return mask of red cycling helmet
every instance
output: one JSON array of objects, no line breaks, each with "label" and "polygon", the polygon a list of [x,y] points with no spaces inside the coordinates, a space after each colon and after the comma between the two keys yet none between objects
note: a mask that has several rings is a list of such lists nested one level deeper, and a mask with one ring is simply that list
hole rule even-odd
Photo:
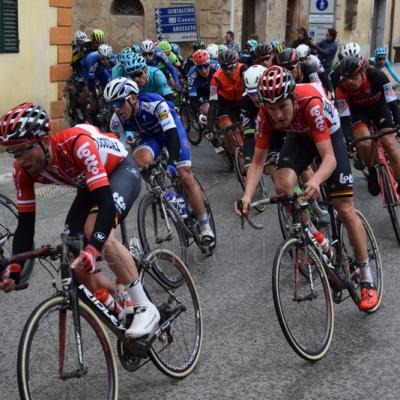
[{"label": "red cycling helmet", "polygon": [[37,140],[42,136],[46,135],[50,130],[50,124],[48,116],[45,110],[40,106],[27,102],[28,103],[23,103],[11,109],[0,117],[0,145],[11,145],[24,143],[24,142]]},{"label": "red cycling helmet", "polygon": [[264,103],[274,104],[280,100],[288,98],[292,96],[296,84],[294,79],[292,75],[289,71],[285,69],[280,66],[272,66],[265,71],[261,77],[259,87],[259,93],[261,98]]},{"label": "red cycling helmet", "polygon": [[196,51],[195,51],[193,55],[193,61],[195,65],[200,66],[206,64],[210,62],[210,57],[209,53],[205,50],[204,49],[200,49]]}]

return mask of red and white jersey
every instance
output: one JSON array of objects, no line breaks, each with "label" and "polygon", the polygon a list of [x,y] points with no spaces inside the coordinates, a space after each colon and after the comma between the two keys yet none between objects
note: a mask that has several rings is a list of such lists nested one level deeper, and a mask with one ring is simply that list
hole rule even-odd
[{"label": "red and white jersey", "polygon": [[33,177],[21,167],[17,159],[14,163],[13,177],[16,184],[18,212],[35,212],[35,200],[34,183],[66,185],[76,187],[86,187],[90,191],[103,186],[109,185],[108,177],[118,165],[128,154],[122,143],[112,134],[101,133],[96,127],[86,124],[82,124],[59,132],[50,137],[50,143],[52,154],[52,161],[38,177]]},{"label": "red and white jersey", "polygon": [[316,142],[329,139],[331,134],[335,133],[340,127],[340,120],[338,112],[333,103],[327,97],[321,85],[314,83],[308,83],[304,84],[297,84],[294,91],[294,112],[291,124],[283,128],[275,128],[272,121],[265,106],[261,106],[257,118],[257,124],[256,147],[262,149],[268,149],[272,132],[277,131],[292,132],[311,137]]}]

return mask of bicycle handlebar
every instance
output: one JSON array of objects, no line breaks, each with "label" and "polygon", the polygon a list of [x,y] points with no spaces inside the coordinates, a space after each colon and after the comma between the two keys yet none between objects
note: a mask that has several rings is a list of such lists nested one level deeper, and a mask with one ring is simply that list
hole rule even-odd
[{"label": "bicycle handlebar", "polygon": [[221,128],[215,131],[216,134],[221,135],[225,133],[225,132],[230,130],[234,130],[238,127],[242,125],[242,123],[240,122],[236,122],[231,125],[223,128]]},{"label": "bicycle handlebar", "polygon": [[370,140],[377,141],[381,139],[381,138],[390,134],[398,133],[397,129],[392,129],[389,131],[384,133],[380,133],[369,136],[365,136],[360,138],[354,139],[351,140],[351,145],[353,146],[358,143],[363,141]]}]

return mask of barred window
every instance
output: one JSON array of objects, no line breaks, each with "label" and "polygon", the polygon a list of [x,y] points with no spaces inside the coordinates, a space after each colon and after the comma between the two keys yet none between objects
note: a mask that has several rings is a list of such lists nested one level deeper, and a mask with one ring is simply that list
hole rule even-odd
[{"label": "barred window", "polygon": [[0,53],[18,53],[19,51],[18,19],[18,0],[0,0]]},{"label": "barred window", "polygon": [[111,7],[111,13],[115,15],[127,15],[140,16],[144,16],[144,9],[140,1],[138,0],[114,0]]}]

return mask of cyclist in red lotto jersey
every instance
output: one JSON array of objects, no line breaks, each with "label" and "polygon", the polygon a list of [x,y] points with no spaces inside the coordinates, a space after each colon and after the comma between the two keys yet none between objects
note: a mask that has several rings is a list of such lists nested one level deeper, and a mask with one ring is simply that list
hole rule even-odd
[{"label": "cyclist in red lotto jersey", "polygon": [[[276,194],[291,194],[297,183],[297,176],[302,173],[317,155],[322,159],[318,169],[306,183],[304,191],[306,200],[317,197],[320,191],[320,184],[326,181],[331,200],[346,228],[355,253],[356,259],[361,271],[361,300],[359,306],[360,310],[371,310],[378,304],[377,290],[370,272],[366,233],[362,224],[355,212],[352,199],[353,191],[353,180],[344,139],[337,110],[327,97],[319,84],[312,83],[296,85],[295,81],[290,72],[279,66],[273,66],[264,73],[260,81],[259,94],[263,104],[260,109],[257,120],[257,133],[254,157],[247,173],[246,189],[242,199],[244,212],[246,213],[259,180],[262,174],[272,133],[276,131],[288,131],[286,140],[281,150],[274,178]],[[306,223],[313,234],[318,232],[309,219]]]},{"label": "cyclist in red lotto jersey", "polygon": [[[115,228],[118,222],[125,218],[140,192],[141,178],[134,162],[121,143],[111,134],[101,134],[96,127],[86,124],[67,129],[50,136],[50,126],[48,116],[44,109],[31,103],[24,103],[11,109],[0,117],[0,145],[7,147],[7,151],[15,157],[13,175],[16,188],[19,219],[13,242],[13,255],[32,249],[35,219],[35,197],[34,186],[35,182],[46,184],[61,184],[76,187],[78,191],[66,218],[65,232],[74,235],[84,232],[88,242],[71,266],[75,271],[78,279],[93,292],[97,289],[103,287],[114,293],[113,284],[101,274],[96,272],[95,262],[101,253],[121,283],[123,283],[135,306],[134,320],[126,332],[127,336],[134,338],[143,336],[151,332],[160,319],[159,311],[150,301],[145,293],[135,264],[128,250],[115,237]],[[15,282],[6,271],[0,282],[0,289],[9,292],[15,288]]]},{"label": "cyclist in red lotto jersey", "polygon": [[[397,98],[389,80],[383,71],[373,68],[367,68],[364,56],[348,55],[334,68],[338,75],[342,77],[341,83],[336,89],[336,100],[346,138],[351,138],[351,134],[355,138],[370,136],[369,128],[372,120],[380,134],[394,129],[394,126],[400,124],[400,111],[397,105]],[[368,190],[373,195],[378,195],[380,191],[375,167],[373,165],[375,160],[370,141],[364,141],[357,144],[359,154],[364,163],[369,167]],[[381,141],[385,148],[396,179],[400,183],[400,154],[394,134],[382,137]]]}]

